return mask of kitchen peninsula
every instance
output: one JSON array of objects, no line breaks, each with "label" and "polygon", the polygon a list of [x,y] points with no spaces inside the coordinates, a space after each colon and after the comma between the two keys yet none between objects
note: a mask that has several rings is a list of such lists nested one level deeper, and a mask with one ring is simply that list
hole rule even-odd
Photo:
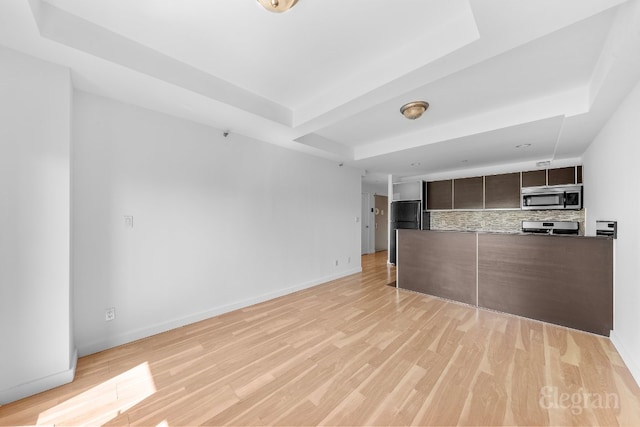
[{"label": "kitchen peninsula", "polygon": [[613,241],[604,237],[556,236],[481,232],[398,230],[397,287],[420,292],[480,307],[522,316],[607,336],[613,326]]}]

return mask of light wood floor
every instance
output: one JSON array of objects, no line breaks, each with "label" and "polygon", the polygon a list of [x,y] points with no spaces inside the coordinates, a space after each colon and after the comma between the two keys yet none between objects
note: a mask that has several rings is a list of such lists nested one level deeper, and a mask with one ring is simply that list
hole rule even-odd
[{"label": "light wood floor", "polygon": [[395,278],[395,271],[385,265],[385,253],[362,257],[365,272],[80,359],[75,382],[0,408],[0,425],[54,424],[59,425],[99,424],[118,425],[457,425],[640,425],[640,390],[608,339],[542,323],[478,309],[385,286]]}]

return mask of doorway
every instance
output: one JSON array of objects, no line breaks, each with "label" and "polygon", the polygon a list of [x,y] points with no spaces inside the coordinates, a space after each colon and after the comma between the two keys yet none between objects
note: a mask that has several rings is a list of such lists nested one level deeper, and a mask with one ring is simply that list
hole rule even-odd
[{"label": "doorway", "polygon": [[375,231],[375,250],[376,252],[388,250],[388,196],[375,195],[374,197]]},{"label": "doorway", "polygon": [[362,193],[362,203],[361,238],[361,254],[370,254],[375,252],[374,214],[374,199],[372,193]]}]

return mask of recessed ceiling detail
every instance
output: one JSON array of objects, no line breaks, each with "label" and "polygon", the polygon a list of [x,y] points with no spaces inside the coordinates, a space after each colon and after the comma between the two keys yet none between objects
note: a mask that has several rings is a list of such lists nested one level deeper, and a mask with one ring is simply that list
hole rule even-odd
[{"label": "recessed ceiling detail", "polygon": [[[232,128],[235,138],[246,137],[341,162],[348,166],[369,170],[368,177],[379,175],[416,176],[412,163],[421,163],[420,171],[433,172],[579,157],[640,76],[640,61],[628,61],[640,52],[640,0],[541,0],[534,2],[514,2],[510,0],[407,0],[402,7],[390,8],[386,2],[326,0],[296,5],[296,0],[269,0],[162,2],[155,0],[124,2],[73,0],[3,0],[0,4],[0,45],[70,68],[75,88],[208,125],[221,130]],[[429,99],[428,119],[416,120],[409,126],[398,114],[398,106],[409,100]],[[288,15],[269,14],[259,5],[283,11],[297,5]],[[274,48],[273,40],[286,40],[286,48]],[[529,145],[527,149],[513,150],[514,145]]]}]

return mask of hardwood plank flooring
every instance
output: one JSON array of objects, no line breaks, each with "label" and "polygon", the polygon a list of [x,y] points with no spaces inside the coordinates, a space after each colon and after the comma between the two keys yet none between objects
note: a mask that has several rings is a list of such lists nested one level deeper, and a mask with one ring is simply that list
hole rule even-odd
[{"label": "hardwood plank flooring", "polygon": [[395,278],[395,268],[386,265],[385,252],[362,257],[364,272],[79,359],[75,382],[0,408],[0,425],[141,425],[164,426],[195,425],[602,425],[640,425],[640,391],[612,344],[606,338],[535,321],[475,308],[388,286]]}]

